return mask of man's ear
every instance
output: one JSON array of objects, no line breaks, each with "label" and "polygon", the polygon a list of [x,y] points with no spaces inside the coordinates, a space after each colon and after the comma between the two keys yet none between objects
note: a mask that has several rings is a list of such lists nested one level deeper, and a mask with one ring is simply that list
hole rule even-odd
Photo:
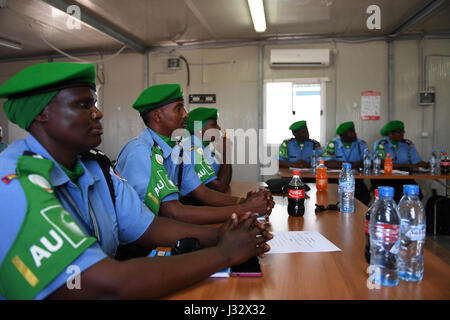
[{"label": "man's ear", "polygon": [[50,105],[47,105],[40,114],[36,117],[34,121],[42,122],[43,123],[48,121],[49,113],[49,111]]},{"label": "man's ear", "polygon": [[150,112],[150,114],[151,120],[157,123],[161,122],[161,118],[160,109],[157,109]]}]

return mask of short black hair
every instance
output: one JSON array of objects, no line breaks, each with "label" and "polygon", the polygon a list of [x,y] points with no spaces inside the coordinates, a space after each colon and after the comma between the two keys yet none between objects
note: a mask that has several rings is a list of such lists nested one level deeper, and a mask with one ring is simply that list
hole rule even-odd
[{"label": "short black hair", "polygon": [[140,115],[143,120],[144,124],[148,127],[149,127],[149,114],[150,114],[152,110],[151,109],[147,109],[147,110],[141,112]]}]

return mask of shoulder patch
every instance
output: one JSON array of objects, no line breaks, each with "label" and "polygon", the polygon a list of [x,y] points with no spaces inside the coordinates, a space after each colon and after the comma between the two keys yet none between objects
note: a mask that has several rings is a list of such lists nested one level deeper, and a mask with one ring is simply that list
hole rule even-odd
[{"label": "shoulder patch", "polygon": [[6,184],[9,184],[13,179],[18,178],[18,175],[16,174],[9,174],[5,176],[0,179]]},{"label": "shoulder patch", "polygon": [[414,145],[413,144],[413,142],[412,141],[408,139],[403,139],[405,140],[401,141],[409,145],[410,146]]}]

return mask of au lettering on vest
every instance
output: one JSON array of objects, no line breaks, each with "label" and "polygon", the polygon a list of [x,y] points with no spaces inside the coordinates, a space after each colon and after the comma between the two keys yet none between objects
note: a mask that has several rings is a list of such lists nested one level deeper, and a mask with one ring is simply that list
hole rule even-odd
[{"label": "au lettering on vest", "polygon": [[168,195],[172,193],[178,193],[179,191],[176,185],[171,181],[163,164],[163,159],[162,152],[158,147],[153,147],[152,150],[150,179],[149,180],[144,201],[147,206],[153,213],[157,215],[159,211],[161,200]]},{"label": "au lettering on vest", "polygon": [[19,179],[27,200],[27,210],[21,227],[0,268],[0,293],[8,299],[32,299],[59,274],[90,246],[96,241],[93,237],[84,235],[71,215],[63,208],[54,194],[52,187],[49,183],[50,173],[54,163],[47,159],[23,156],[18,158],[17,169]]}]

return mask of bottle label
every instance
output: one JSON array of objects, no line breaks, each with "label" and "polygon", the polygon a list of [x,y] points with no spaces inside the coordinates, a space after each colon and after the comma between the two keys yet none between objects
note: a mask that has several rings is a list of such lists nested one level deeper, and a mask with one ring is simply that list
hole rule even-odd
[{"label": "bottle label", "polygon": [[376,238],[377,236],[378,240],[382,240],[385,243],[395,243],[398,241],[399,237],[399,232],[400,226],[398,225],[387,224],[381,223],[377,223],[376,226]]},{"label": "bottle label", "polygon": [[317,184],[322,186],[326,184],[327,184],[327,179],[318,179],[316,180]]},{"label": "bottle label", "polygon": [[366,235],[370,235],[369,226],[370,228],[370,219],[366,219],[365,222],[365,233]]},{"label": "bottle label", "polygon": [[[411,241],[421,241],[425,239],[426,235],[426,228],[424,224],[416,226],[410,226],[408,231],[406,232],[405,236]],[[406,226],[402,226],[402,230],[404,228],[408,228],[407,224]]]},{"label": "bottle label", "polygon": [[449,166],[450,164],[450,162],[448,161],[441,161],[441,166]]},{"label": "bottle label", "polygon": [[305,197],[305,190],[303,189],[288,189],[288,198],[295,199],[304,199]]}]

